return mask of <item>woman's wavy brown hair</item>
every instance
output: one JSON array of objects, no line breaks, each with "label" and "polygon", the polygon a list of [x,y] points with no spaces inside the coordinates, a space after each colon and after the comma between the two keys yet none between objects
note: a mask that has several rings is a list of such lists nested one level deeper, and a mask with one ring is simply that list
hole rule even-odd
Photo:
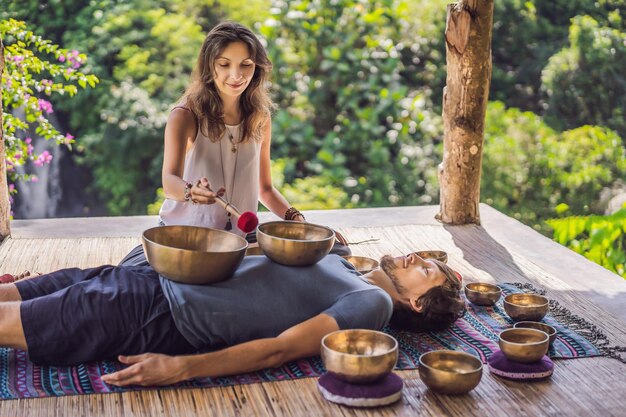
[{"label": "woman's wavy brown hair", "polygon": [[202,133],[214,142],[219,141],[226,129],[224,118],[223,104],[214,81],[215,69],[215,62],[225,48],[232,42],[242,42],[246,44],[251,58],[255,64],[255,71],[249,85],[242,94],[239,101],[242,118],[242,131],[241,140],[246,141],[250,139],[259,140],[261,136],[261,129],[267,121],[273,106],[267,87],[272,65],[263,46],[258,39],[246,26],[233,22],[223,22],[214,27],[207,35],[201,48],[196,67],[193,72],[191,82],[179,101],[179,105],[190,109],[195,115]]},{"label": "woman's wavy brown hair", "polygon": [[391,326],[402,330],[406,330],[415,332],[428,331],[435,331],[442,330],[450,326],[459,318],[463,316],[465,309],[465,305],[461,298],[460,293],[462,285],[455,272],[448,265],[436,260],[432,260],[438,267],[447,279],[443,285],[433,287],[417,299],[418,304],[422,307],[421,312],[416,312],[408,306],[403,304],[398,304],[394,307],[394,311],[390,323]]}]

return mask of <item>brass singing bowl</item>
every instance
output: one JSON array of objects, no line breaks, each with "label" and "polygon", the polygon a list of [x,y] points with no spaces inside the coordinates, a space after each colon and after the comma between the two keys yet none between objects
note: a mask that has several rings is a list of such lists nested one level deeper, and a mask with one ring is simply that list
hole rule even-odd
[{"label": "brass singing bowl", "polygon": [[344,256],[343,258],[352,264],[359,273],[365,274],[371,271],[379,266],[379,262],[372,258],[361,256]]},{"label": "brass singing bowl", "polygon": [[177,225],[179,226],[161,226],[145,230],[142,235],[142,243],[146,257],[151,266],[161,275],[171,280],[191,284],[205,284],[218,282],[230,278],[242,261],[248,244],[244,238],[229,232],[202,227]]},{"label": "brass singing bowl", "polygon": [[448,255],[445,251],[437,250],[430,250],[426,251],[420,251],[414,252],[415,254],[424,259],[435,259],[443,263],[447,263],[448,259]]},{"label": "brass singing bowl", "polygon": [[464,352],[448,350],[438,350],[422,354],[419,359],[419,375],[421,380],[433,391],[443,394],[450,394],[454,395],[467,393],[476,387],[481,380],[483,365],[481,360],[474,356]]},{"label": "brass singing bowl", "polygon": [[325,336],[321,342],[321,358],[328,372],[332,374],[337,378],[347,382],[356,383],[366,383],[378,380],[391,372],[397,362],[398,356],[398,342],[394,337],[382,332],[363,329],[353,329],[336,331]]},{"label": "brass singing bowl", "polygon": [[260,247],[259,246],[255,246],[253,247],[249,247],[246,249],[245,256],[262,255],[264,255],[264,253]]},{"label": "brass singing bowl", "polygon": [[501,298],[501,288],[496,285],[485,283],[469,283],[465,285],[464,291],[468,300],[474,304],[482,306],[492,306]]},{"label": "brass singing bowl", "polygon": [[312,265],[324,258],[331,251],[335,238],[335,234],[333,230],[327,227],[310,223],[287,221],[273,221],[259,225],[257,231],[257,239],[259,246],[270,259],[280,264],[291,266],[303,266]]},{"label": "brass singing bowl", "polygon": [[507,358],[513,361],[524,363],[531,363],[539,361],[547,352],[549,347],[549,336],[544,332],[536,329],[526,328],[511,328],[501,332],[499,336],[499,345],[500,349]]},{"label": "brass singing bowl", "polygon": [[548,333],[549,341],[550,346],[556,339],[557,332],[555,328],[547,324],[539,322],[529,321],[521,321],[514,324],[514,328],[530,328],[539,330],[545,332],[547,335]]},{"label": "brass singing bowl", "polygon": [[505,297],[503,302],[506,313],[515,321],[539,321],[543,319],[549,310],[549,300],[543,296],[535,294],[527,294],[517,293],[515,294],[511,294]]}]

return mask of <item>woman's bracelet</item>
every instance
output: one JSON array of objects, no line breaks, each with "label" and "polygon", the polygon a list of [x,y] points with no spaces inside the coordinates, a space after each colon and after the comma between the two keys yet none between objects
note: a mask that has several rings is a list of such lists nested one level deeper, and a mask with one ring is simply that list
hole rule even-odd
[{"label": "woman's bracelet", "polygon": [[284,219],[287,220],[293,220],[298,216],[302,216],[303,220],[305,220],[305,218],[303,214],[298,210],[294,207],[289,207],[287,211],[285,212]]},{"label": "woman's bracelet", "polygon": [[193,202],[191,194],[191,190],[193,186],[194,185],[186,181],[185,185],[184,194],[184,201],[187,202]]}]

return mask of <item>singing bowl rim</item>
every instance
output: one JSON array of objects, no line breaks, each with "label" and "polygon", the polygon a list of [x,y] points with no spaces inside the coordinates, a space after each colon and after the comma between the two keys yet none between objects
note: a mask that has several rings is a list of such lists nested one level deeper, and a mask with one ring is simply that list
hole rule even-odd
[{"label": "singing bowl rim", "polygon": [[[422,250],[414,251],[411,253],[415,254],[423,259],[434,259],[444,263],[447,264],[448,258],[449,260],[449,255],[447,251],[442,250],[438,249],[433,249],[431,250]],[[426,254],[429,253],[434,255],[436,256],[423,256],[420,254]]]},{"label": "singing bowl rim", "polygon": [[[514,324],[513,329],[533,329],[541,331],[547,334],[550,340],[550,343],[552,343],[556,337],[557,333],[557,329],[555,327],[545,323],[541,322],[526,320],[522,320],[524,321],[519,321]],[[551,330],[548,332],[538,327],[542,327],[546,327]],[[532,327],[536,325],[537,327]]]},{"label": "singing bowl rim", "polygon": [[[498,337],[499,343],[509,344],[515,346],[524,346],[529,347],[538,346],[546,343],[547,341],[549,344],[549,335],[544,331],[532,328],[518,327],[514,327],[503,330],[499,333]],[[537,333],[541,334],[546,337],[536,342],[528,342],[520,343],[507,340],[502,337],[507,333],[513,333],[517,331],[519,333],[523,333],[529,331],[532,333]]]},{"label": "singing bowl rim", "polygon": [[[288,241],[302,243],[322,243],[335,238],[335,232],[329,227],[313,223],[307,223],[295,221],[280,220],[276,221],[265,222],[257,226],[257,234],[261,234],[268,237],[282,241]],[[265,226],[275,225],[276,224],[296,224],[300,225],[311,226],[315,229],[315,228],[322,229],[325,231],[330,232],[330,236],[317,240],[297,239],[280,237],[272,234],[270,234],[261,229]]]},{"label": "singing bowl rim", "polygon": [[372,263],[372,268],[365,270],[361,270],[364,271],[372,271],[372,270],[377,268],[380,266],[380,262],[375,259],[371,257],[359,255],[347,255],[341,257],[354,266],[357,271],[362,271],[358,269],[357,265],[350,261],[351,257],[353,259],[362,259],[366,260],[371,263]]},{"label": "singing bowl rim", "polygon": [[[341,329],[327,334],[322,338],[321,343],[322,348],[327,350],[335,354],[345,355],[346,357],[353,358],[372,358],[385,356],[395,352],[397,353],[399,349],[399,345],[396,338],[386,333],[380,331],[367,329]],[[386,339],[393,341],[393,346],[384,352],[375,354],[358,354],[343,352],[329,347],[326,343],[327,339],[334,335],[342,333],[351,333],[353,332],[357,332],[374,333]]]},{"label": "singing bowl rim", "polygon": [[[493,295],[497,294],[501,295],[502,293],[502,288],[499,286],[495,284],[486,283],[482,282],[471,282],[473,283],[468,283],[464,285],[464,290],[466,293],[469,292],[474,294],[485,295]],[[470,287],[470,286],[474,286],[472,285],[477,285],[488,286],[498,288],[498,290],[490,291],[482,291],[476,290]]]},{"label": "singing bowl rim", "polygon": [[[518,293],[514,293],[508,295],[504,297],[504,303],[519,308],[543,308],[549,306],[549,299],[542,295],[538,294],[534,294],[526,293],[528,294]],[[545,300],[545,302],[541,304],[530,305],[526,304],[521,304],[510,301],[510,298],[515,298],[515,296],[531,296],[540,298]]]},{"label": "singing bowl rim", "polygon": [[[149,242],[150,244],[158,247],[180,251],[187,253],[196,253],[200,254],[207,253],[229,253],[247,249],[248,243],[245,238],[230,232],[222,230],[199,226],[185,225],[166,225],[164,226],[158,226],[147,229],[142,232],[142,238]],[[166,245],[155,241],[153,239],[146,237],[146,233],[156,230],[170,230],[175,228],[179,228],[183,229],[187,228],[192,229],[202,229],[219,234],[228,234],[228,238],[232,238],[241,242],[243,246],[228,250],[216,250],[204,251],[189,249]]]},{"label": "singing bowl rim", "polygon": [[[418,361],[419,365],[434,371],[441,373],[447,373],[457,375],[471,375],[480,372],[482,372],[484,365],[480,359],[475,356],[463,351],[458,351],[446,349],[440,349],[427,352],[420,355]],[[424,362],[424,358],[427,358],[429,355],[442,354],[442,353],[465,357],[478,364],[479,366],[476,368],[465,372],[444,370],[434,367]]]}]

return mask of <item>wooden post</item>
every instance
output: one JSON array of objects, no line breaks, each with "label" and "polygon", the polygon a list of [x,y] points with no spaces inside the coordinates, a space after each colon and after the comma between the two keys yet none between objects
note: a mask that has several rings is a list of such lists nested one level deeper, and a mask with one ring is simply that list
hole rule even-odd
[{"label": "wooden post", "polygon": [[[2,83],[0,83],[0,241],[3,241],[6,237],[10,235],[10,207],[6,169],[6,163],[5,146],[3,126],[2,108]],[[1,38],[0,41],[0,76],[3,72],[5,62],[4,57],[4,47]]]},{"label": "wooden post", "polygon": [[445,31],[447,72],[446,85],[443,95],[444,147],[443,161],[439,166],[440,194],[440,211],[436,218],[447,224],[480,224],[479,206],[484,124],[491,74],[491,48],[493,9],[493,0],[461,0],[456,3],[448,5],[446,27]]}]

